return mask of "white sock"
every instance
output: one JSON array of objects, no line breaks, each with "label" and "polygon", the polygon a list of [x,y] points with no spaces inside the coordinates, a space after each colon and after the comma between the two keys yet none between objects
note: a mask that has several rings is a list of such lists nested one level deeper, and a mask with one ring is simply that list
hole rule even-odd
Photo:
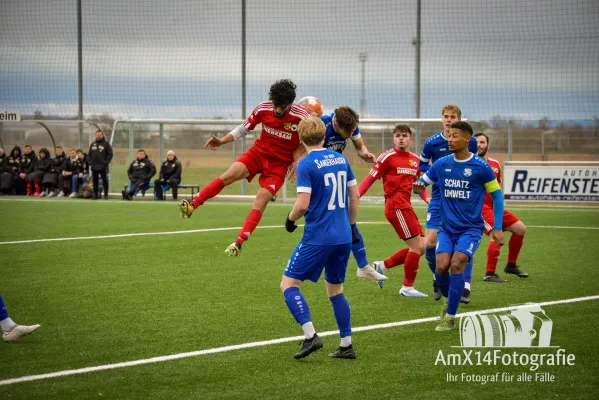
[{"label": "white sock", "polygon": [[465,282],[465,289],[470,290],[471,284],[469,282]]},{"label": "white sock", "polygon": [[447,314],[446,313],[446,317],[455,318],[455,315]]},{"label": "white sock", "polygon": [[340,346],[343,347],[348,347],[352,344],[351,340],[351,336],[347,336],[342,338],[341,337],[341,341]]},{"label": "white sock", "polygon": [[301,326],[304,332],[304,334],[306,339],[311,339],[316,333],[315,329],[312,322],[310,321]]},{"label": "white sock", "polygon": [[402,286],[401,290],[408,291],[413,290],[414,288],[414,287],[402,285]]},{"label": "white sock", "polygon": [[0,321],[0,326],[3,331],[10,331],[16,324],[10,317]]}]

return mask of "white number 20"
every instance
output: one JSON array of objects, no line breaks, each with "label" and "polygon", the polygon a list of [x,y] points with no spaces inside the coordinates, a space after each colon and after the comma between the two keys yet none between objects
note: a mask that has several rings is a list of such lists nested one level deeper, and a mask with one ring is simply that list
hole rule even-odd
[{"label": "white number 20", "polygon": [[336,210],[335,198],[337,198],[337,203],[340,208],[345,208],[345,199],[347,187],[347,171],[338,171],[336,175],[333,173],[325,173],[324,178],[325,186],[332,186],[332,191],[330,199],[328,205],[328,210]]}]

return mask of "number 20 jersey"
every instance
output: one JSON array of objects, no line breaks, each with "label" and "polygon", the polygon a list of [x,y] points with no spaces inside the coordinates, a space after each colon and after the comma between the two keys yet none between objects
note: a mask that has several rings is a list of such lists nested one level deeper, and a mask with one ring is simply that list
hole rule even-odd
[{"label": "number 20 jersey", "polygon": [[356,180],[348,161],[341,153],[322,148],[310,151],[308,155],[300,160],[297,166],[297,193],[310,193],[310,203],[305,216],[304,234],[301,243],[316,245],[327,245],[351,243],[352,238],[348,212],[348,188],[357,184]]}]

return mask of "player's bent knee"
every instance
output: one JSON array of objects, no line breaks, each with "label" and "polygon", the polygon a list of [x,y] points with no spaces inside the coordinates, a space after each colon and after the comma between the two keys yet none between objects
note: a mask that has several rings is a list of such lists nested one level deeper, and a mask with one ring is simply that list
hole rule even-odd
[{"label": "player's bent knee", "polygon": [[425,243],[425,247],[436,247],[437,239],[437,231],[435,230],[427,230],[425,234],[425,240],[424,238]]},{"label": "player's bent knee", "polygon": [[261,188],[260,188],[252,204],[253,209],[257,209],[263,213],[265,209],[271,200],[273,196],[267,189]]},{"label": "player's bent knee", "polygon": [[249,177],[249,171],[246,166],[242,163],[238,162],[234,162],[229,168],[226,172],[221,175],[220,178],[226,186],[227,186],[238,180]]},{"label": "player's bent knee", "polygon": [[451,273],[454,274],[460,273],[464,272],[466,265],[467,264],[469,260],[468,256],[461,254],[455,253],[451,261]]},{"label": "player's bent knee", "polygon": [[519,235],[524,236],[526,232],[526,225],[521,221],[519,221],[507,228],[507,230],[515,234]]},{"label": "player's bent knee", "polygon": [[325,281],[327,293],[328,297],[333,297],[343,293],[343,285],[342,283],[338,284],[332,284]]},{"label": "player's bent knee", "polygon": [[405,240],[405,242],[408,246],[408,247],[411,252],[419,254],[420,256],[424,255],[425,249],[425,242],[423,237],[421,236],[415,236]]},{"label": "player's bent knee", "polygon": [[436,267],[436,272],[438,275],[442,275],[447,273],[449,270],[449,265],[441,265],[437,264]]},{"label": "player's bent knee", "polygon": [[286,292],[284,291],[291,287],[295,287],[300,288],[302,284],[302,282],[293,278],[287,277],[288,276],[283,276],[280,285],[281,292]]}]

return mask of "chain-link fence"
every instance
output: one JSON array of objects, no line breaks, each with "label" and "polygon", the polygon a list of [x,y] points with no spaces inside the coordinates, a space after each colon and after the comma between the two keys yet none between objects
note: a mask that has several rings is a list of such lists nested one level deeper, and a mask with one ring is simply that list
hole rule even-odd
[{"label": "chain-link fence", "polygon": [[[242,120],[204,120],[180,122],[163,120],[152,122],[140,120],[122,121],[112,124],[108,121],[97,123],[55,120],[51,121],[29,121],[0,123],[0,141],[7,152],[15,145],[31,144],[37,152],[42,146],[50,149],[56,144],[68,149],[81,148],[86,152],[98,129],[102,129],[111,140],[114,152],[111,170],[112,193],[127,183],[127,169],[139,148],[143,148],[159,169],[167,150],[174,150],[183,167],[183,182],[203,186],[224,172],[243,151],[251,146],[260,133],[260,125],[243,140],[239,140],[214,151],[202,149],[210,135],[223,136],[240,124]],[[475,131],[485,133],[490,139],[489,156],[503,162],[507,160],[520,161],[599,161],[599,120],[575,121],[494,121],[470,121]],[[393,147],[393,127],[400,122],[408,124],[413,130],[412,152],[419,154],[427,138],[443,129],[440,120],[364,120],[359,123],[364,142],[370,151],[377,155]],[[360,181],[367,173],[371,165],[360,159],[349,142],[345,153]],[[242,181],[228,187],[221,193],[229,195],[254,194],[257,189],[256,182],[248,183]],[[368,194],[382,196],[382,185],[375,185]],[[294,197],[292,185],[288,185],[286,195]]]}]

